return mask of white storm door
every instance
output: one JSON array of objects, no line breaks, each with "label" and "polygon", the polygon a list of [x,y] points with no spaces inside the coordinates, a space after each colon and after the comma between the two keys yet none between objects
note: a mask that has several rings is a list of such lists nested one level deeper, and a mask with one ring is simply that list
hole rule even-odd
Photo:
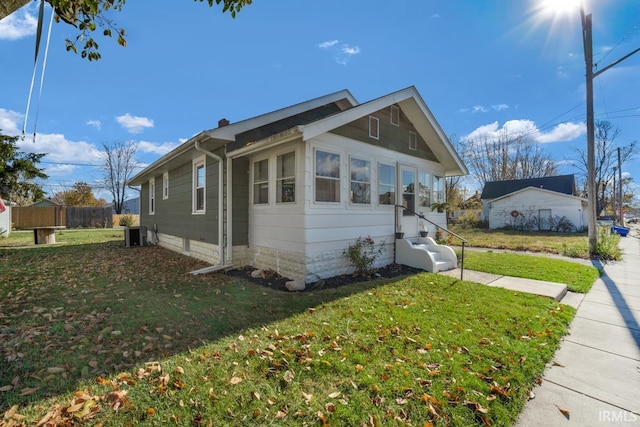
[{"label": "white storm door", "polygon": [[402,209],[402,213],[400,216],[400,224],[402,227],[401,231],[405,233],[404,237],[414,237],[418,235],[418,218],[411,212],[416,212],[416,207],[417,171],[414,167],[399,165],[399,175],[398,183],[399,187],[397,193],[401,196],[400,204],[409,210]]}]

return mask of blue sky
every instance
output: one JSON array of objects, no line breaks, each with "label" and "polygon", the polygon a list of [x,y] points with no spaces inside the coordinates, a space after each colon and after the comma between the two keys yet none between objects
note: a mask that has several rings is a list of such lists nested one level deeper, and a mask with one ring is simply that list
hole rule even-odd
[{"label": "blue sky", "polygon": [[[216,127],[222,117],[234,122],[343,89],[348,89],[362,103],[414,84],[448,136],[469,137],[498,132],[505,128],[510,132],[528,131],[558,161],[560,173],[578,173],[565,162],[577,158],[574,148],[585,149],[585,70],[579,12],[554,16],[539,11],[542,0],[322,0],[256,0],[233,19],[218,8],[194,1],[157,0],[150,2],[130,1],[112,18],[127,31],[128,46],[122,49],[114,40],[97,37],[103,59],[91,63],[65,51],[64,39],[77,34],[70,25],[53,24],[43,87],[39,67],[28,116],[26,110],[34,63],[36,1],[0,22],[0,128],[4,134],[20,135],[27,119],[27,137],[19,143],[22,150],[48,153],[42,164],[50,177],[43,185],[48,193],[68,189],[77,181],[90,182],[98,196],[110,200],[97,183],[101,176],[101,144],[130,140],[139,142],[138,162],[147,165],[198,132]],[[640,52],[599,76],[594,85],[596,119],[608,120],[622,131],[616,142],[622,146],[640,138]],[[585,10],[593,15],[594,60],[604,67],[640,46],[640,2],[636,0],[585,0]],[[622,167],[640,185],[640,159]],[[32,137],[37,112],[36,142]],[[47,26],[51,10],[46,11]]]}]

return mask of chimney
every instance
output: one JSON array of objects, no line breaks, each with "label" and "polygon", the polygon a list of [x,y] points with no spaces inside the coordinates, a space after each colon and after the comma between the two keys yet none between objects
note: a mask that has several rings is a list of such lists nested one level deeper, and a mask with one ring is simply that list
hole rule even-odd
[{"label": "chimney", "polygon": [[218,121],[218,128],[220,128],[226,126],[230,124],[229,120],[225,118],[223,118]]}]

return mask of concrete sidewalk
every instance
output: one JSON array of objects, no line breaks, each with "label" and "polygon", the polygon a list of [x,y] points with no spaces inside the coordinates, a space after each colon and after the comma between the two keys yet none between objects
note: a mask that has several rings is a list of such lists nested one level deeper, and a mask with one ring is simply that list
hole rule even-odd
[{"label": "concrete sidewalk", "polygon": [[578,308],[577,313],[570,327],[570,334],[566,337],[543,376],[542,385],[533,389],[536,397],[527,403],[516,424],[520,427],[547,426],[602,426],[619,425],[623,426],[640,425],[640,244],[638,228],[633,228],[627,237],[621,237],[620,246],[623,251],[623,261],[596,265],[605,271],[586,295],[569,293],[562,301]]}]

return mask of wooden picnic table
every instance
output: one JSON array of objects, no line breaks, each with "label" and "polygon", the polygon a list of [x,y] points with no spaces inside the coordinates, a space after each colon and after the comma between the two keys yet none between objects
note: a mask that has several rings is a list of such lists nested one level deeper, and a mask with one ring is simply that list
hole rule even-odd
[{"label": "wooden picnic table", "polygon": [[67,226],[42,226],[38,227],[30,227],[25,229],[34,230],[34,240],[35,244],[51,244],[56,243],[55,234],[55,230],[65,229]]}]

